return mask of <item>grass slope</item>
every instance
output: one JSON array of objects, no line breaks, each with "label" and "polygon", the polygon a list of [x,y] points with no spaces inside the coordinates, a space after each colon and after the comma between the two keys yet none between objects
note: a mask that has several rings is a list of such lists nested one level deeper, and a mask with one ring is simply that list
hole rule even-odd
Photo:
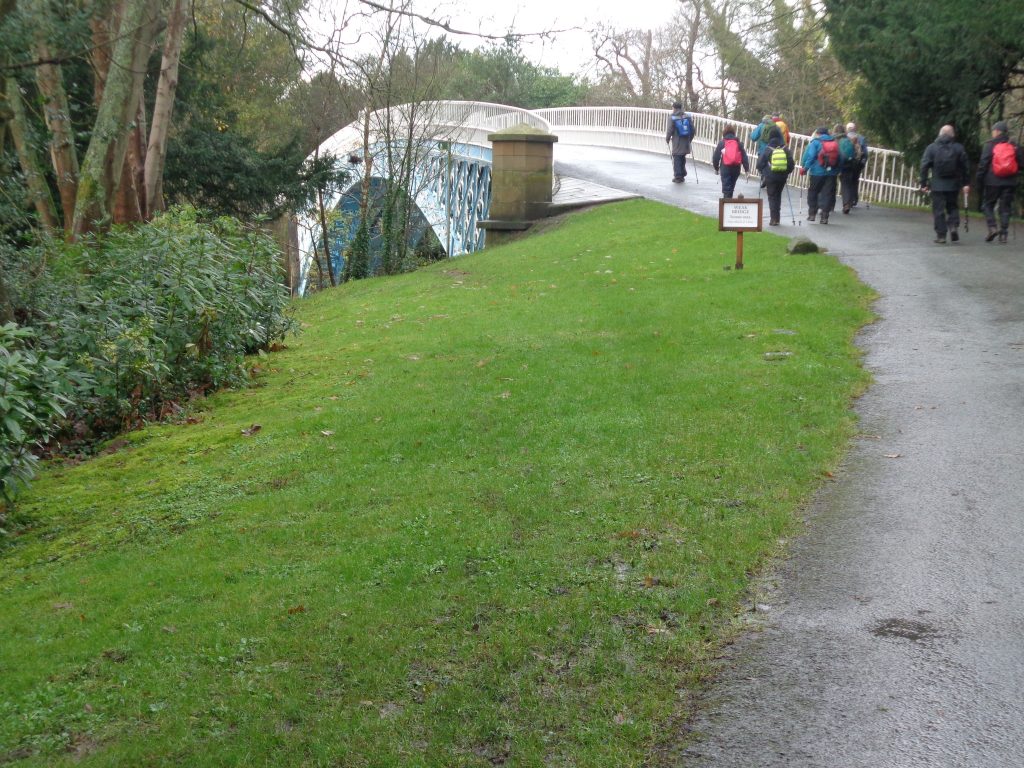
[{"label": "grass slope", "polygon": [[774,550],[825,471],[834,467],[854,426],[849,400],[866,383],[851,337],[869,319],[867,291],[844,266],[822,255],[787,256],[780,238],[748,235],[745,272],[726,271],[735,243],[710,221],[653,203],[634,201],[582,213],[543,235],[398,277],[355,283],[300,303],[305,332],[287,351],[270,355],[260,388],[212,396],[195,425],[155,426],[129,436],[129,447],[82,465],[47,471],[20,509],[34,524],[0,554],[0,761],[31,765],[342,765],[346,766],[639,765],[685,711],[683,701],[736,609],[749,575]]}]

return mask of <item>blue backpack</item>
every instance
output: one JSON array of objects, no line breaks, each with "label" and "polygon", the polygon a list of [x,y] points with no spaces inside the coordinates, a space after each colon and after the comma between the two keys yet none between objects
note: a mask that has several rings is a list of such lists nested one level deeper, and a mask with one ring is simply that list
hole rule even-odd
[{"label": "blue backpack", "polygon": [[691,118],[687,115],[673,117],[672,119],[676,129],[677,135],[683,138],[688,138],[692,137],[694,132]]}]

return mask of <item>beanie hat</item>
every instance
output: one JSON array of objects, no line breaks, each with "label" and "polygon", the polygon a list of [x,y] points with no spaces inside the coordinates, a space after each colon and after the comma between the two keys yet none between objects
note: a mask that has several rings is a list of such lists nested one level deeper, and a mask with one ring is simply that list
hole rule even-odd
[{"label": "beanie hat", "polygon": [[1004,121],[997,121],[992,127],[993,131],[994,130],[1000,131],[1004,133],[1008,132],[1008,124]]},{"label": "beanie hat", "polygon": [[816,129],[816,133],[820,135],[824,135],[829,133],[829,129],[826,126],[822,125],[823,126],[820,126]]}]

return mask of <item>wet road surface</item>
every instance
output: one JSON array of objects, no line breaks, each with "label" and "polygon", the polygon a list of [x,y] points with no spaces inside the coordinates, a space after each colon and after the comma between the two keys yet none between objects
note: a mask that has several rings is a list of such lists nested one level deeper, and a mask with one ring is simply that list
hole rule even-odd
[{"label": "wet road surface", "polygon": [[[857,403],[861,435],[853,444],[842,469],[817,495],[806,515],[806,529],[762,587],[752,627],[726,654],[717,680],[698,704],[698,718],[674,742],[669,764],[700,767],[881,768],[1019,768],[1024,765],[1024,229],[1006,245],[984,244],[980,220],[956,247],[933,245],[929,214],[859,206],[850,216],[834,213],[829,224],[792,225],[784,195],[782,235],[807,235],[848,264],[881,295],[875,307],[881,319],[858,338],[875,383]],[[718,180],[706,165],[697,167],[700,183],[672,184],[670,158],[651,154],[556,145],[556,170],[717,217]],[[756,198],[757,185],[740,179],[736,193]]]}]

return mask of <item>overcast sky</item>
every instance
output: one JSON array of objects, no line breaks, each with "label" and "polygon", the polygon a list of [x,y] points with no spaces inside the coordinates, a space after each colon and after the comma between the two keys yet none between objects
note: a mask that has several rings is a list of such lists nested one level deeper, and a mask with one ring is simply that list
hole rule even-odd
[{"label": "overcast sky", "polygon": [[671,0],[517,0],[504,4],[463,1],[450,4],[453,21],[457,20],[471,29],[481,27],[486,31],[502,33],[511,27],[518,32],[528,32],[577,27],[581,29],[558,34],[554,40],[524,42],[524,49],[529,58],[539,64],[558,67],[564,72],[573,73],[588,65],[592,58],[590,40],[587,30],[600,23],[619,28],[653,29],[665,25],[671,18],[677,5]]},{"label": "overcast sky", "polygon": [[[511,0],[504,2],[472,0],[414,0],[413,10],[424,15],[449,21],[452,28],[501,35],[510,30],[520,33],[565,29],[571,30],[556,35],[554,39],[527,39],[523,41],[524,54],[533,62],[546,66],[556,67],[566,74],[579,73],[592,62],[592,50],[588,30],[599,23],[622,29],[629,28],[652,29],[662,26],[670,20],[676,9],[675,0]],[[344,0],[321,0],[325,17],[343,13]],[[452,36],[464,48],[476,48],[482,41],[478,38],[466,36]],[[313,19],[318,15],[315,11],[309,15],[314,27],[322,26]],[[347,0],[349,10],[359,6],[354,0]],[[388,0],[375,0],[383,5]]]}]

